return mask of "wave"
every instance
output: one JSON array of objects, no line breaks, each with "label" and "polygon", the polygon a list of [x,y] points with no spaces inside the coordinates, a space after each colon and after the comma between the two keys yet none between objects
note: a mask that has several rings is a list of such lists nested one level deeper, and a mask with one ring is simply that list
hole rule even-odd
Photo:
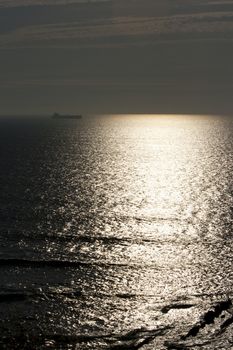
[{"label": "wave", "polygon": [[137,268],[142,265],[140,265],[124,263],[113,263],[101,261],[93,261],[89,262],[85,261],[60,260],[36,260],[22,259],[18,259],[12,258],[14,259],[0,259],[0,267],[14,267],[37,268],[70,268],[91,266],[110,267],[133,267]]},{"label": "wave", "polygon": [[128,349],[133,350],[139,349],[146,344],[150,343],[157,337],[165,335],[166,332],[172,327],[166,326],[161,328],[151,329],[144,328],[134,329],[126,333],[120,334],[115,333],[103,334],[81,334],[77,335],[69,334],[71,335],[59,334],[45,334],[33,335],[33,337],[30,337],[26,334],[20,334],[15,336],[5,337],[0,340],[0,345],[7,344],[15,344],[15,348],[13,345],[11,348],[12,350],[16,349],[29,348],[27,347],[38,349],[44,348],[45,344],[51,343],[58,348],[65,348],[69,345],[74,346],[78,344],[84,343],[89,344],[96,341],[104,341],[108,345],[108,350],[124,350]]}]

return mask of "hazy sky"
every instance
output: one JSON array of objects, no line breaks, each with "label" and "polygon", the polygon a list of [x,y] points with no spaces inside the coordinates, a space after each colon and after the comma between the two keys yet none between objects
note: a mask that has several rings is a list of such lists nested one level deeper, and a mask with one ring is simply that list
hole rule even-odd
[{"label": "hazy sky", "polygon": [[54,111],[92,113],[110,112],[123,113],[220,113],[232,112],[233,62],[233,1],[184,0],[28,0],[0,0],[0,113],[50,113]]}]

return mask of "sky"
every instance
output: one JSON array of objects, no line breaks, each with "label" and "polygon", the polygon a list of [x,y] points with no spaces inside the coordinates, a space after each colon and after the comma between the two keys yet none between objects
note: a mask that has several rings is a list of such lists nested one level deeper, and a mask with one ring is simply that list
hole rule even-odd
[{"label": "sky", "polygon": [[216,0],[0,0],[0,114],[49,114],[55,111],[63,113],[164,113],[233,114],[232,94],[233,78],[233,1]]}]

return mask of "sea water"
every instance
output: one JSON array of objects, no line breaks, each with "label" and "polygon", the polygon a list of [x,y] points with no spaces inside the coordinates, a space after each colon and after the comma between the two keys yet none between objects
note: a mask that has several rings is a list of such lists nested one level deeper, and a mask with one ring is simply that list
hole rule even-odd
[{"label": "sea water", "polygon": [[233,345],[233,322],[231,305],[233,278],[232,256],[233,190],[232,176],[233,170],[233,122],[231,118],[211,116],[160,116],[111,115],[75,120],[53,120],[49,118],[5,119],[0,121],[0,342],[2,349],[26,348],[31,349],[166,349],[231,349]]}]

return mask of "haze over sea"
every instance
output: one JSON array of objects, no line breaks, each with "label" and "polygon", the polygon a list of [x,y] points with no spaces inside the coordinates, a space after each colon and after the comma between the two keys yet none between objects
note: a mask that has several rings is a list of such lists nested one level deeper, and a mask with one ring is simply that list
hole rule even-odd
[{"label": "haze over sea", "polygon": [[233,349],[232,287],[233,281],[232,253],[233,193],[232,175],[233,171],[233,119],[220,116],[117,115],[77,120],[53,120],[49,118],[4,118],[0,120],[0,296],[1,309],[0,330],[0,349],[140,349]]}]

